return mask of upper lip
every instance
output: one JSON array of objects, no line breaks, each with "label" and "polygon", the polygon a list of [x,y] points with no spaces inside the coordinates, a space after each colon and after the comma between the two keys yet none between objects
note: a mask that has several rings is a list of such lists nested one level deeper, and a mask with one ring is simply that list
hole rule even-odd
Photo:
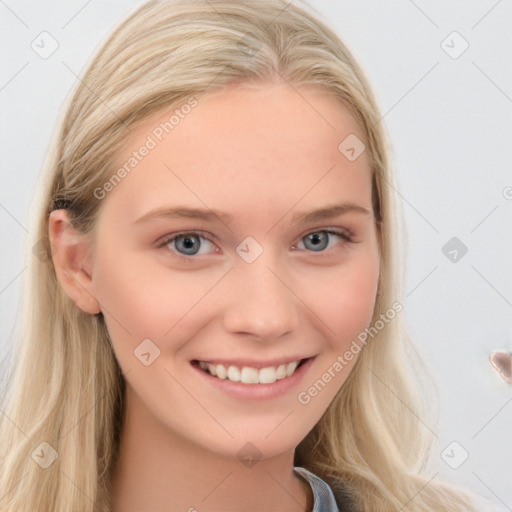
[{"label": "upper lip", "polygon": [[214,365],[221,364],[226,367],[235,366],[240,368],[245,367],[250,367],[258,369],[269,367],[277,367],[283,364],[299,361],[310,358],[315,356],[304,357],[306,356],[295,356],[293,357],[279,358],[259,361],[244,359],[234,359],[230,360],[213,358],[211,359],[206,358],[204,359],[195,359],[192,361],[203,361]]}]

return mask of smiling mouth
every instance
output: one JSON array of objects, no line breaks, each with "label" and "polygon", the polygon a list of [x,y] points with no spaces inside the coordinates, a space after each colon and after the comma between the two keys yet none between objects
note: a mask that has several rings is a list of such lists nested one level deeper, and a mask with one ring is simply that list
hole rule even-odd
[{"label": "smiling mouth", "polygon": [[307,358],[275,366],[271,366],[263,368],[256,368],[248,366],[239,367],[234,365],[213,364],[206,361],[200,361],[196,360],[192,361],[193,365],[197,366],[206,373],[221,380],[227,380],[244,384],[271,384],[279,380],[285,379],[293,375],[297,369],[310,358]]}]

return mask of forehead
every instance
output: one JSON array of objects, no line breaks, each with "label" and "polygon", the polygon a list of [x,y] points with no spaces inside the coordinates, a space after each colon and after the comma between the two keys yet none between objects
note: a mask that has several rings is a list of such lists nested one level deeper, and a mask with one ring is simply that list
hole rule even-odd
[{"label": "forehead", "polygon": [[128,137],[115,162],[115,169],[125,166],[143,146],[151,147],[129,172],[110,194],[111,199],[125,202],[130,208],[130,216],[136,216],[148,210],[147,206],[170,205],[178,201],[191,205],[219,209],[232,209],[234,213],[265,210],[267,215],[277,215],[280,208],[290,208],[300,201],[304,207],[321,200],[325,203],[344,199],[370,202],[370,173],[367,153],[363,152],[356,160],[350,161],[340,150],[340,144],[349,136],[364,140],[363,133],[355,119],[341,102],[329,92],[316,86],[294,87],[288,84],[251,83],[232,86],[220,91],[197,96],[194,103],[189,102],[152,115],[143,121]]}]

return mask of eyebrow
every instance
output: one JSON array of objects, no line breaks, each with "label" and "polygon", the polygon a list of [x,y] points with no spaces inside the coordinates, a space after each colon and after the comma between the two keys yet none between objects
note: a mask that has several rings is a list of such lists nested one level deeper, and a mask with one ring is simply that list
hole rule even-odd
[{"label": "eyebrow", "polygon": [[[170,219],[189,218],[215,222],[219,220],[230,222],[234,220],[235,216],[218,210],[209,209],[191,208],[183,206],[177,206],[175,207],[169,207],[157,208],[148,212],[131,224],[138,224],[145,223],[158,218]],[[292,217],[292,223],[296,224],[314,222],[333,218],[346,213],[351,212],[367,215],[371,215],[372,211],[362,206],[352,203],[339,204],[329,205],[322,208],[309,211],[297,212]]]}]

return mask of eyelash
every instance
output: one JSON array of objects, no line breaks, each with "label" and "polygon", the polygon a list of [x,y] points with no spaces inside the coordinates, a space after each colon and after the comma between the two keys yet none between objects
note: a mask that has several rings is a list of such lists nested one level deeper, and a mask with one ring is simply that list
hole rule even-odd
[{"label": "eyelash", "polygon": [[[166,236],[157,246],[157,248],[167,248],[167,246],[177,238],[188,236],[196,236],[200,238],[203,238],[214,244],[213,240],[207,236],[208,234],[202,231],[185,231]],[[311,234],[322,233],[326,233],[339,236],[345,241],[341,243],[343,249],[350,243],[355,243],[353,239],[352,233],[345,229],[343,230],[331,229],[325,228],[327,229],[318,229],[309,232],[300,238],[300,240]],[[173,250],[173,253],[181,259],[191,261],[198,256],[193,255],[187,256]],[[328,250],[324,250],[317,252],[322,258]],[[301,249],[299,250],[314,253],[316,251],[309,251],[306,249]]]}]

